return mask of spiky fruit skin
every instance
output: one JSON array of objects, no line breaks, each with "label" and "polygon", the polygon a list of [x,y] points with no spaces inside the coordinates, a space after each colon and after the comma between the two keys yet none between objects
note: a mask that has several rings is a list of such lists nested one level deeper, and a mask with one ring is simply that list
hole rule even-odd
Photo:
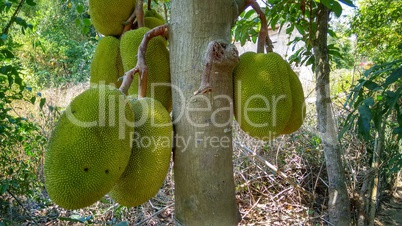
[{"label": "spiky fruit skin", "polygon": [[155,9],[151,9],[151,10],[146,9],[144,12],[144,17],[153,17],[158,19],[164,23],[166,22],[164,17],[158,13]]},{"label": "spiky fruit skin", "polygon": [[303,89],[300,81],[298,77],[295,72],[291,69],[290,64],[288,67],[288,71],[290,84],[292,91],[292,112],[289,120],[286,126],[282,131],[281,134],[289,134],[294,132],[298,130],[301,126],[302,125],[305,118],[306,112],[306,107]]},{"label": "spiky fruit skin", "polygon": [[102,84],[112,85],[118,88],[121,84],[121,82],[117,80],[124,75],[124,71],[122,62],[120,54],[120,42],[117,38],[110,36],[106,36],[100,40],[97,46],[91,63],[90,70],[90,81],[91,85]]},{"label": "spiky fruit skin", "polygon": [[52,134],[47,147],[44,169],[46,189],[53,202],[66,209],[78,209],[91,205],[109,192],[125,170],[131,153],[131,136],[133,132],[134,112],[124,95],[116,88],[106,85],[101,85],[97,87],[92,87],[76,97],[62,114]]},{"label": "spiky fruit skin", "polygon": [[135,114],[135,125],[136,129],[133,141],[133,146],[132,153],[127,168],[117,183],[113,188],[109,194],[118,203],[125,206],[137,206],[151,199],[159,190],[162,186],[169,169],[171,154],[173,143],[173,131],[172,122],[169,113],[160,102],[151,98],[140,98],[142,99],[132,101],[133,107]]},{"label": "spiky fruit skin", "polygon": [[[170,83],[170,76],[169,53],[165,45],[165,40],[161,37],[156,37],[149,42],[145,56],[148,69],[147,96],[155,99],[162,103],[169,112],[171,110],[172,102],[172,97]],[[138,29],[128,31],[121,37],[120,48],[124,71],[127,71],[135,67],[137,63],[137,57],[138,49],[143,37],[149,28],[142,27]],[[135,77],[128,91],[129,95],[138,96],[138,79]]]},{"label": "spiky fruit skin", "polygon": [[96,30],[100,33],[106,36],[121,35],[124,26],[123,24],[130,16],[134,10],[136,2],[135,0],[89,0],[89,11],[91,18],[91,22]]},{"label": "spiky fruit skin", "polygon": [[157,18],[153,17],[145,17],[144,19],[145,27],[149,28],[151,29],[161,25],[165,24],[165,22]]},{"label": "spiky fruit skin", "polygon": [[270,53],[266,54],[260,53],[247,52],[240,56],[240,60],[234,71],[234,97],[235,117],[241,128],[252,137],[263,140],[269,140],[281,134],[290,118],[292,110],[292,95],[288,70],[287,66],[287,62],[283,60],[281,56],[275,53]]}]

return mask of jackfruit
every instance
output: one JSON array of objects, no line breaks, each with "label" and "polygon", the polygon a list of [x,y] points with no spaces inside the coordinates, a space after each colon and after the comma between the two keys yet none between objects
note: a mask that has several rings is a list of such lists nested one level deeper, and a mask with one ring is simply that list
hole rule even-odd
[{"label": "jackfruit", "polygon": [[123,76],[124,74],[123,66],[120,54],[120,42],[117,38],[110,36],[106,36],[100,40],[97,46],[91,63],[90,70],[90,81],[91,85],[96,84],[103,84],[112,85],[119,88],[122,82],[118,81],[119,77]]},{"label": "jackfruit", "polygon": [[295,72],[291,69],[290,65],[288,65],[288,72],[290,80],[290,84],[292,91],[292,112],[289,120],[286,126],[282,131],[281,134],[289,134],[294,132],[300,128],[303,123],[306,113],[306,108],[304,94],[301,82]]},{"label": "jackfruit", "polygon": [[153,17],[158,19],[162,21],[164,22],[162,23],[166,23],[165,18],[161,15],[154,9],[148,10],[150,9],[146,9],[144,12],[144,17]]},{"label": "jackfruit", "polygon": [[[145,56],[146,62],[148,69],[147,96],[155,99],[162,103],[169,112],[171,109],[172,101],[170,81],[170,76],[169,53],[164,43],[166,41],[161,36],[154,38],[149,42]],[[138,48],[146,32],[150,30],[149,28],[143,27],[135,30],[131,30],[127,32],[121,37],[120,48],[124,71],[127,71],[135,67],[137,63],[137,58]],[[133,81],[128,91],[129,95],[137,96],[138,92],[138,76]]]},{"label": "jackfruit", "polygon": [[240,56],[240,60],[234,71],[234,97],[235,117],[242,129],[251,136],[263,140],[269,140],[281,134],[287,125],[292,113],[292,90],[288,68],[288,63],[283,60],[281,56],[275,53],[270,53],[266,54],[260,53],[247,52]]},{"label": "jackfruit", "polygon": [[134,10],[136,2],[136,0],[89,0],[89,11],[91,22],[96,30],[100,33],[106,36],[121,35],[124,26],[124,22],[128,19]]},{"label": "jackfruit", "polygon": [[115,201],[122,205],[131,207],[139,205],[151,199],[159,190],[162,186],[169,169],[171,154],[173,143],[173,131],[172,122],[169,113],[160,102],[151,98],[143,98],[131,101],[135,114],[135,131],[133,139],[133,147],[128,166],[119,180],[109,194]]},{"label": "jackfruit", "polygon": [[91,205],[109,192],[125,170],[131,153],[131,136],[134,130],[134,112],[124,95],[117,89],[108,85],[100,85],[88,89],[76,97],[62,114],[54,130],[48,143],[44,167],[45,185],[50,198],[61,207],[68,209],[77,209]]},{"label": "jackfruit", "polygon": [[165,22],[157,18],[153,17],[145,17],[144,19],[145,27],[149,28],[151,29],[161,25],[165,24]]}]

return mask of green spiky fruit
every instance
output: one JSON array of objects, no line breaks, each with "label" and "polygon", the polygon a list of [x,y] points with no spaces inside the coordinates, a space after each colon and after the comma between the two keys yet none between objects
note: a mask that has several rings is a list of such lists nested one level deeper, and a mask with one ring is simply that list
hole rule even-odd
[{"label": "green spiky fruit", "polygon": [[268,53],[268,54],[248,52],[241,55],[238,65],[234,68],[234,80],[235,116],[241,128],[252,137],[264,140],[269,140],[281,134],[287,125],[292,113],[292,90],[288,68],[288,63],[283,60],[281,56],[275,53]]},{"label": "green spiky fruit", "polygon": [[153,17],[145,17],[144,19],[145,27],[149,28],[151,29],[161,25],[165,24],[165,22],[157,18]]},{"label": "green spiky fruit", "polygon": [[135,113],[135,125],[136,129],[133,141],[133,150],[127,168],[117,183],[109,193],[111,197],[121,205],[130,206],[137,206],[149,200],[158,192],[162,185],[168,172],[173,142],[173,133],[172,122],[169,113],[160,102],[151,98],[140,98],[142,99],[132,101],[133,108]]},{"label": "green spiky fruit", "polygon": [[292,91],[292,112],[289,120],[286,126],[282,131],[281,134],[289,134],[294,132],[300,128],[305,118],[306,112],[306,108],[304,94],[301,82],[295,72],[291,69],[290,65],[288,65],[288,71],[290,84]]},{"label": "green spiky fruit", "polygon": [[123,66],[120,54],[120,42],[117,38],[110,36],[106,36],[100,40],[97,46],[91,63],[90,70],[90,84],[105,84],[112,85],[118,87],[122,84],[118,81],[119,77],[123,76],[124,74]]},{"label": "green spiky fruit", "polygon": [[[172,100],[170,82],[170,76],[169,53],[165,45],[165,40],[161,37],[156,37],[149,42],[145,56],[148,69],[147,96],[155,99],[162,103],[169,112],[171,110]],[[137,63],[137,55],[138,49],[143,37],[149,28],[142,27],[138,29],[128,31],[121,37],[120,46],[121,55],[123,63],[124,71],[127,71],[135,67]],[[138,79],[135,78],[128,92],[130,95],[137,96],[138,94]]]},{"label": "green spiky fruit", "polygon": [[123,31],[124,23],[130,16],[134,10],[136,2],[135,0],[89,0],[89,11],[91,19],[91,22],[96,30],[100,33],[106,36],[120,35]]},{"label": "green spiky fruit", "polygon": [[60,206],[67,209],[77,209],[91,205],[109,192],[125,170],[131,153],[131,137],[134,130],[134,112],[124,95],[117,89],[108,85],[99,85],[85,91],[76,97],[62,114],[52,134],[47,147],[44,169],[46,189],[51,199]]},{"label": "green spiky fruit", "polygon": [[146,9],[144,12],[144,16],[147,17],[153,17],[158,19],[162,21],[163,21],[164,24],[166,22],[164,17],[158,13],[155,9],[151,9],[151,10]]}]

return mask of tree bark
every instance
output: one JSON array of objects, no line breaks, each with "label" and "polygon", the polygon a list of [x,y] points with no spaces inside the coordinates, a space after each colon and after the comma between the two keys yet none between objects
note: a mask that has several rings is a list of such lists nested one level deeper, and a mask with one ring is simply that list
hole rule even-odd
[{"label": "tree bark", "polygon": [[227,45],[230,46],[230,29],[238,10],[233,0],[210,1],[200,0],[185,1],[173,0],[171,7],[170,38],[169,36],[173,103],[173,115],[175,134],[174,167],[175,193],[175,219],[177,225],[236,225],[240,219],[235,200],[235,191],[233,175],[232,150],[233,87],[232,82],[232,71],[235,65],[232,61],[228,60],[217,65],[213,65],[210,73],[211,77],[209,81],[212,88],[211,92],[194,96],[194,92],[201,86],[201,76],[206,65],[205,53],[210,42],[214,40],[226,40]]},{"label": "tree bark", "polygon": [[345,178],[345,174],[342,163],[340,150],[337,138],[337,129],[331,107],[332,103],[330,96],[330,88],[329,83],[330,79],[330,68],[328,54],[327,40],[329,16],[329,11],[321,2],[318,6],[317,17],[317,27],[316,38],[313,45],[314,45],[315,62],[316,67],[315,71],[316,77],[316,93],[317,97],[316,102],[316,107],[318,118],[318,133],[319,131],[323,143],[329,184],[329,196],[328,209],[330,222],[334,225],[350,225],[350,203]]}]

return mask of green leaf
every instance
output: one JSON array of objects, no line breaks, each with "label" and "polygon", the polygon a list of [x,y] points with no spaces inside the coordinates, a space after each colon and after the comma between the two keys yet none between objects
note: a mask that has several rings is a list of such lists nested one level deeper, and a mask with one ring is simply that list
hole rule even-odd
[{"label": "green leaf", "polygon": [[84,6],[82,4],[78,4],[76,8],[76,11],[80,14],[84,12]]},{"label": "green leaf", "polygon": [[34,97],[31,97],[30,101],[33,105],[34,104],[36,100],[36,96],[32,96]]},{"label": "green leaf", "polygon": [[398,127],[396,128],[391,132],[394,134],[402,134],[402,127]]},{"label": "green leaf", "polygon": [[1,50],[0,51],[1,55],[2,54],[7,58],[14,58],[14,54],[8,50],[7,49],[3,49]]},{"label": "green leaf", "polygon": [[342,13],[342,6],[336,1],[334,1],[331,7],[331,9],[335,14],[338,17],[340,17]]},{"label": "green leaf", "polygon": [[32,0],[26,0],[26,3],[31,6],[35,6],[37,4]]},{"label": "green leaf", "polygon": [[91,26],[91,22],[89,18],[84,18],[83,21],[84,25],[89,26]]},{"label": "green leaf", "polygon": [[346,5],[347,5],[351,7],[356,7],[353,3],[353,1],[349,0],[338,0],[341,2],[345,4]]},{"label": "green leaf", "polygon": [[387,77],[385,83],[383,85],[384,88],[388,87],[391,83],[392,84],[398,80],[402,77],[402,67],[399,68],[393,71],[390,75],[390,76]]},{"label": "green leaf", "polygon": [[80,19],[76,19],[75,22],[75,23],[78,28],[81,24],[81,20]]},{"label": "green leaf", "polygon": [[370,138],[370,131],[371,125],[370,127],[370,122],[373,116],[372,115],[370,108],[366,105],[361,105],[358,110],[359,114],[358,123],[359,128],[359,132],[367,142]]},{"label": "green leaf", "polygon": [[364,87],[365,87],[372,91],[377,91],[382,89],[382,87],[376,83],[372,81],[369,80],[364,83]]},{"label": "green leaf", "polygon": [[40,105],[39,105],[41,109],[42,109],[44,105],[46,102],[46,98],[41,98],[40,103]]}]

